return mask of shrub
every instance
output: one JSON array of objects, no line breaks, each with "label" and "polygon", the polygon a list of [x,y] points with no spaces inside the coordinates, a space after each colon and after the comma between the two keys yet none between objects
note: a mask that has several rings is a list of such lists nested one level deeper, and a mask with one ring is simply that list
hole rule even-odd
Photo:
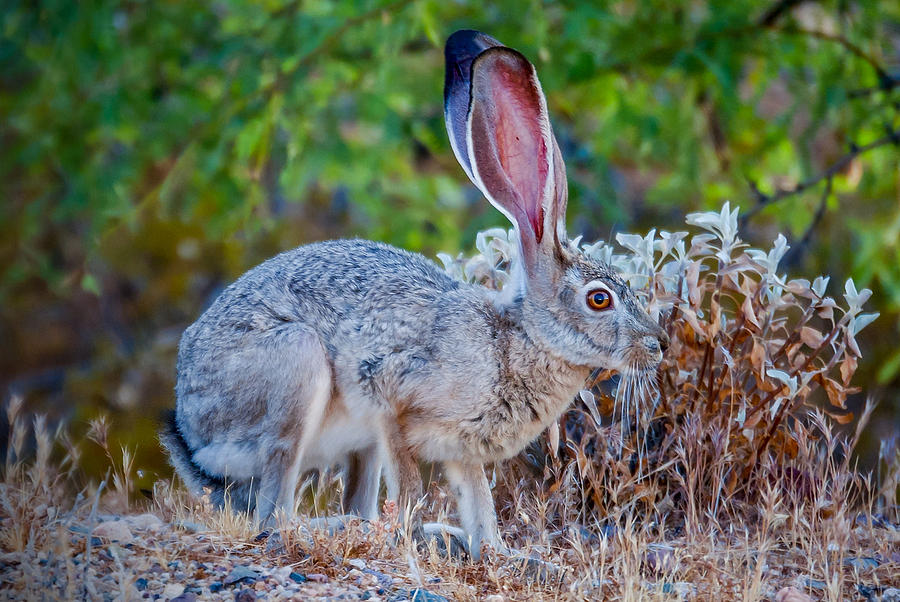
[{"label": "shrub", "polygon": [[[789,246],[781,234],[767,251],[748,247],[738,236],[738,211],[725,204],[721,211],[689,214],[686,223],[703,231],[695,234],[651,230],[646,236],[619,234],[616,239],[623,252],[602,241],[591,244],[573,241],[582,252],[615,266],[669,333],[672,342],[652,382],[598,370],[567,413],[503,473],[498,493],[511,499],[537,474],[547,478],[544,496],[565,488],[567,478],[577,484],[575,499],[556,498],[558,521],[606,522],[636,506],[655,520],[691,529],[706,521],[754,507],[773,482],[801,502],[816,497],[825,514],[859,487],[845,487],[841,496],[825,499],[836,476],[849,474],[850,452],[865,421],[849,441],[833,435],[832,423],[848,424],[854,416],[846,408],[847,395],[860,390],[850,385],[861,353],[854,336],[878,315],[861,311],[872,291],[858,291],[852,280],[846,281],[841,302],[828,295],[829,278],[789,279],[777,270]],[[494,229],[477,235],[478,254],[472,258],[440,256],[448,271],[459,278],[500,289],[509,280],[507,269],[516,249],[515,232]],[[621,419],[612,427],[604,416]]]}]

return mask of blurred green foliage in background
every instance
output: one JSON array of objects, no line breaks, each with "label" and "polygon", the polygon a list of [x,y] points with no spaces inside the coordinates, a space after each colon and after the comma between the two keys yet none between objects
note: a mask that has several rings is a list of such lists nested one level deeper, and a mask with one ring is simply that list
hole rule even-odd
[{"label": "blurred green foliage in background", "polygon": [[180,333],[231,279],[277,251],[331,236],[363,236],[426,252],[470,250],[477,230],[505,222],[467,182],[450,151],[442,119],[443,40],[458,28],[480,29],[525,53],[538,69],[570,175],[569,234],[609,240],[615,230],[678,229],[686,212],[730,202],[754,213],[745,221],[745,239],[767,242],[783,231],[795,247],[783,269],[795,276],[831,275],[834,288],[850,275],[876,291],[872,304],[883,315],[867,333],[859,384],[870,390],[883,385],[883,415],[896,422],[900,383],[900,200],[897,135],[900,110],[900,3],[886,0],[532,1],[465,2],[460,0],[132,2],[9,1],[0,8],[0,378],[4,395],[21,392],[30,408],[79,425],[98,412],[110,413],[121,442],[138,446],[138,465],[162,472],[163,461],[153,437],[158,412],[173,404],[174,355]]}]

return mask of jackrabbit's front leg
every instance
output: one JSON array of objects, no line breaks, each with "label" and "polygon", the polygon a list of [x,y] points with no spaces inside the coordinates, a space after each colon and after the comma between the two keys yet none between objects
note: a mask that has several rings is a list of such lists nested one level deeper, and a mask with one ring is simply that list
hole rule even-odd
[{"label": "jackrabbit's front leg", "polygon": [[481,544],[485,543],[502,553],[509,553],[500,538],[494,506],[489,484],[482,465],[477,463],[444,462],[445,474],[456,500],[462,526],[468,539],[469,549],[471,557],[476,560],[480,559]]},{"label": "jackrabbit's front leg", "polygon": [[388,499],[396,501],[402,518],[407,510],[411,511],[423,494],[423,488],[417,460],[407,447],[400,443],[391,442],[389,448],[384,465],[387,494]]}]

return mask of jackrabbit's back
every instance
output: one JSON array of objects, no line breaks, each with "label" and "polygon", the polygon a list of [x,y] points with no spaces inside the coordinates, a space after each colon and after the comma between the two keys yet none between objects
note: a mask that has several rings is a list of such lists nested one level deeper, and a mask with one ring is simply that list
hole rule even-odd
[{"label": "jackrabbit's back", "polygon": [[227,288],[193,325],[184,332],[179,349],[177,386],[177,415],[188,445],[196,450],[216,438],[241,439],[289,428],[290,420],[277,402],[302,397],[280,387],[280,381],[297,384],[314,376],[303,372],[309,358],[324,354],[331,373],[332,387],[341,388],[333,369],[337,362],[343,380],[351,382],[365,376],[366,357],[382,357],[400,347],[413,349],[422,339],[439,307],[438,298],[461,286],[425,257],[380,243],[362,240],[339,240],[311,244],[280,254],[249,271]]}]

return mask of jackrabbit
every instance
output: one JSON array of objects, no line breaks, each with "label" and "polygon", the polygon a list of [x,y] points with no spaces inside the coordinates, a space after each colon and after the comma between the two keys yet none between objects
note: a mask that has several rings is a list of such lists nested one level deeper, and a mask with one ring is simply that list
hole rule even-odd
[{"label": "jackrabbit", "polygon": [[305,471],[340,464],[345,468],[345,508],[369,520],[377,516],[381,472],[384,467],[389,498],[413,502],[422,492],[417,460],[442,463],[473,557],[478,557],[482,542],[502,549],[491,493],[482,465],[514,456],[560,416],[596,366],[631,372],[655,370],[669,339],[646,313],[631,290],[609,267],[583,255],[568,241],[564,227],[567,189],[564,163],[550,126],[545,99],[533,66],[520,53],[477,31],[453,33],[446,44],[445,119],[453,151],[470,179],[515,226],[520,244],[511,279],[501,292],[454,280],[428,258],[383,244],[364,240],[336,240],[307,245],[281,254],[252,269],[232,284],[182,336],[177,363],[177,408],[160,436],[179,475],[194,493],[208,487],[215,503],[222,504],[228,491],[236,509],[253,509],[261,520],[277,511],[294,512],[297,482]]}]

